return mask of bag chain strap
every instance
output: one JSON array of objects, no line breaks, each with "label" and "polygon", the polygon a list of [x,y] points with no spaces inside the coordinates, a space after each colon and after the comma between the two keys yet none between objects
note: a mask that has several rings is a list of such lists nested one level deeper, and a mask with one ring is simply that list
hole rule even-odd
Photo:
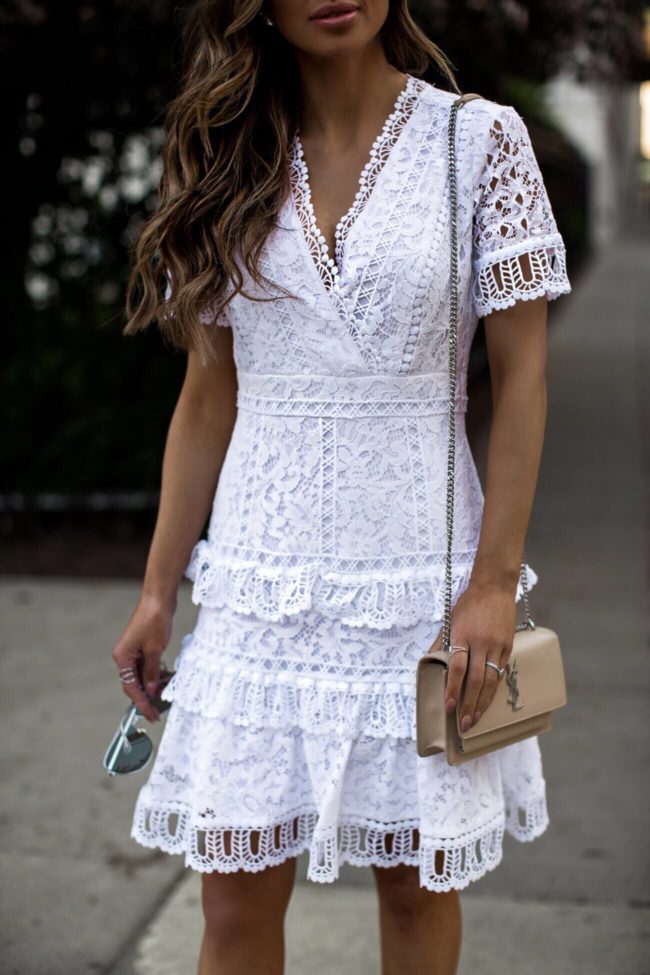
[{"label": "bag chain strap", "polygon": [[[452,589],[452,548],[454,501],[455,435],[457,349],[458,285],[457,195],[455,142],[457,111],[465,102],[483,96],[473,93],[466,93],[454,101],[451,107],[448,134],[448,149],[451,219],[451,277],[449,343],[449,403],[446,520],[447,544],[445,570],[445,603],[443,627],[442,650],[449,652],[450,640]],[[520,574],[526,620],[516,625],[516,630],[534,629],[535,625],[530,615],[525,554],[523,550],[521,559]]]}]

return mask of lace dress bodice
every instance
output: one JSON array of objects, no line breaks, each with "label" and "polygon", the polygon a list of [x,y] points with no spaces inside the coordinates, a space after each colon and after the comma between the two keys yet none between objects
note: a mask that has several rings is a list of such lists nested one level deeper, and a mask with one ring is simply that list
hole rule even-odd
[{"label": "lace dress bodice", "polygon": [[[258,302],[236,294],[216,324],[232,327],[238,382],[238,414],[217,490],[207,538],[197,542],[186,571],[197,604],[231,607],[277,621],[311,606],[340,617],[346,624],[379,628],[441,618],[444,594],[446,419],[448,404],[449,213],[447,123],[453,95],[410,75],[372,148],[353,203],[336,228],[336,255],[331,258],[316,222],[299,131],[294,134],[289,155],[291,191],[261,254],[261,270],[276,287],[259,288],[245,273],[245,290],[270,300]],[[459,114],[457,132],[460,287],[457,390],[456,515],[454,537],[454,584],[456,592],[467,583],[478,541],[483,495],[464,429],[469,351],[479,317],[520,300],[570,291],[563,247],[524,122],[513,107],[481,99],[466,104]],[[526,278],[519,259],[529,257],[532,276]],[[538,577],[528,568],[529,586]]]}]

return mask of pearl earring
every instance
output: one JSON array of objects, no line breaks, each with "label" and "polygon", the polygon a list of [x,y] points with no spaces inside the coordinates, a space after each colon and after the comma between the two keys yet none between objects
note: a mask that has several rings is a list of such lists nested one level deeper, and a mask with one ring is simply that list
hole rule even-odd
[{"label": "pearl earring", "polygon": [[267,15],[263,14],[261,14],[262,19],[265,24],[270,27],[274,25],[274,23],[271,18]]}]

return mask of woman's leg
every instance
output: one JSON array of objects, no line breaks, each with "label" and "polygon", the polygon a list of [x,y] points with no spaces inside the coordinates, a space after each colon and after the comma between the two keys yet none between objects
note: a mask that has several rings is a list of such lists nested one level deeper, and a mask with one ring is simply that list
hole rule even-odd
[{"label": "woman's leg", "polygon": [[378,895],[382,962],[382,975],[455,975],[459,964],[462,930],[462,916],[458,891],[434,892],[420,886],[418,867],[399,865],[394,867],[374,867],[373,872]]},{"label": "woman's leg", "polygon": [[293,857],[277,865],[255,872],[241,870],[231,873],[202,873],[202,904],[205,926],[200,951],[197,975],[282,975],[284,968],[284,919],[294,886],[297,858]]}]

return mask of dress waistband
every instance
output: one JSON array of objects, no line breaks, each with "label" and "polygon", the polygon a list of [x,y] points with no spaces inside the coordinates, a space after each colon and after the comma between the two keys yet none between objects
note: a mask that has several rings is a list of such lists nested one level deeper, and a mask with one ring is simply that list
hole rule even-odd
[{"label": "dress waistband", "polygon": [[[298,374],[263,374],[238,370],[238,385],[237,404],[239,408],[258,413],[296,416],[343,417],[412,416],[447,413],[449,401],[447,376],[436,373],[412,375],[380,375],[346,376]],[[456,412],[467,412],[467,395],[458,380],[456,396]]]}]

